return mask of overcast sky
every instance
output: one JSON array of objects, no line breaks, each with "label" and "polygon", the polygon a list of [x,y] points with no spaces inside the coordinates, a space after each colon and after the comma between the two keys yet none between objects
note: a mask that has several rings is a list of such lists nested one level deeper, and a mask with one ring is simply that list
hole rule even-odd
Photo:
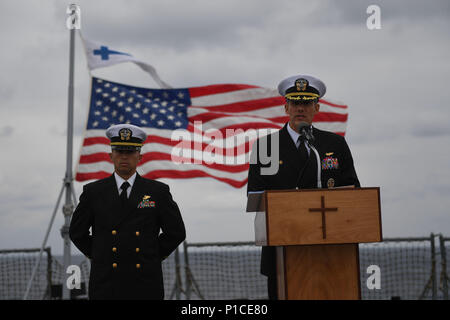
[{"label": "overcast sky", "polygon": [[[350,107],[346,138],[352,151],[357,172],[363,187],[380,186],[383,232],[384,237],[428,236],[432,232],[450,236],[450,72],[450,1],[297,1],[233,0],[221,1],[201,0],[179,1],[76,1],[81,7],[81,33],[88,39],[103,43],[116,50],[125,51],[154,66],[163,80],[175,87],[186,87],[222,83],[245,83],[275,88],[283,78],[297,74],[312,74],[323,80],[327,86],[326,99],[345,103]],[[0,249],[40,247],[65,175],[69,53],[69,32],[66,28],[66,7],[71,2],[1,0],[0,5],[1,64],[0,82]],[[253,241],[253,215],[245,212],[246,188],[236,189],[209,178],[183,180],[165,179],[181,209],[187,230],[187,242]],[[76,37],[74,166],[77,162],[87,116],[90,88],[90,78],[81,41]],[[146,87],[158,87],[151,78],[134,64],[126,63],[96,71],[91,74],[113,81]],[[59,207],[48,243],[54,253],[63,253],[62,241],[59,230],[63,223],[62,211]],[[381,9],[381,30],[368,30],[366,7],[376,3]],[[84,183],[74,182],[77,198]]]}]

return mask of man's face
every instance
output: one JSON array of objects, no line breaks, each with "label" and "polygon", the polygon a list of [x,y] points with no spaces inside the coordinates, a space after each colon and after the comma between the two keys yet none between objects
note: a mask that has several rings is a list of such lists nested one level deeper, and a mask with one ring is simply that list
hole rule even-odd
[{"label": "man's face", "polygon": [[320,105],[314,101],[315,100],[305,103],[300,103],[294,100],[288,100],[285,106],[285,111],[288,116],[289,114],[289,123],[292,129],[297,130],[299,122],[307,122],[308,124],[312,124],[313,119],[316,113],[319,111]]},{"label": "man's face", "polygon": [[133,175],[136,170],[138,164],[142,158],[142,156],[139,151],[129,150],[118,150],[114,149],[109,155],[114,165],[115,171],[121,177],[126,179]]}]

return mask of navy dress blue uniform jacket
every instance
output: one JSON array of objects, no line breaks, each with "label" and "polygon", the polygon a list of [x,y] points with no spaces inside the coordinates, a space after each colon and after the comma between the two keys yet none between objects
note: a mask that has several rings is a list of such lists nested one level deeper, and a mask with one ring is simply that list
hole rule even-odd
[{"label": "navy dress blue uniform jacket", "polygon": [[[164,299],[164,289],[161,262],[166,257],[185,239],[185,227],[178,206],[174,201],[166,184],[156,181],[143,178],[137,174],[126,206],[122,207],[114,175],[85,185],[78,205],[73,215],[70,226],[70,238],[79,250],[91,260],[91,269],[89,283],[89,299]],[[92,234],[88,231],[92,226]]]},{"label": "navy dress blue uniform jacket", "polygon": [[[257,164],[250,164],[248,176],[248,183],[247,192],[252,191],[276,190],[302,188],[303,189],[312,189],[317,188],[317,158],[311,149],[309,161],[302,163],[300,159],[300,153],[288,132],[286,124],[282,129],[268,136],[258,139],[255,143],[259,144],[264,143],[268,144],[267,150],[271,151],[271,144],[279,138],[279,168],[277,173],[273,175],[261,175],[260,171],[261,167],[267,167],[271,164],[266,165],[262,165],[258,159]],[[330,179],[333,179],[334,187],[353,185],[356,187],[361,187],[355,171],[352,156],[344,137],[331,132],[320,130],[313,127],[313,134],[315,138],[314,145],[318,152],[321,161],[334,160],[336,165],[321,167],[321,178],[322,188],[326,188]],[[276,260],[275,247],[263,246],[261,260],[261,273],[267,276],[276,276]],[[252,152],[256,152],[254,147]]]}]

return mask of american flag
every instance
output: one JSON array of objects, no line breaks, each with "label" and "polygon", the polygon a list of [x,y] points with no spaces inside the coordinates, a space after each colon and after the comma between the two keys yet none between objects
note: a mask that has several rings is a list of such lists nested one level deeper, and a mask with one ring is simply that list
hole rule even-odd
[{"label": "american flag", "polygon": [[[275,89],[243,84],[221,84],[187,88],[155,89],[135,87],[93,77],[89,112],[87,124],[76,173],[76,181],[83,181],[104,178],[112,174],[114,167],[109,158],[110,149],[109,140],[105,135],[105,130],[113,124],[126,123],[137,125],[147,132],[148,137],[141,151],[143,158],[137,169],[142,176],[150,179],[165,178],[186,178],[209,177],[239,188],[247,184],[248,161],[253,139],[238,139],[251,130],[278,130],[289,120],[284,111],[284,100]],[[346,105],[337,104],[321,99],[321,111],[314,117],[313,125],[321,129],[344,135],[348,114]]]}]

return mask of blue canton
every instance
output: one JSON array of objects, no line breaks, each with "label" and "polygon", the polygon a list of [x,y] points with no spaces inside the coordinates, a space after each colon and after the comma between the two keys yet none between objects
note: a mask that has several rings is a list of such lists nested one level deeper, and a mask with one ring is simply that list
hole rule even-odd
[{"label": "blue canton", "polygon": [[112,125],[122,123],[126,123],[136,125],[143,128],[152,128],[173,130],[178,129],[186,129],[188,125],[187,109],[191,102],[188,89],[149,89],[130,86],[117,83],[93,77],[92,79],[93,83],[91,95],[91,101],[88,119],[87,129],[106,129]]}]

